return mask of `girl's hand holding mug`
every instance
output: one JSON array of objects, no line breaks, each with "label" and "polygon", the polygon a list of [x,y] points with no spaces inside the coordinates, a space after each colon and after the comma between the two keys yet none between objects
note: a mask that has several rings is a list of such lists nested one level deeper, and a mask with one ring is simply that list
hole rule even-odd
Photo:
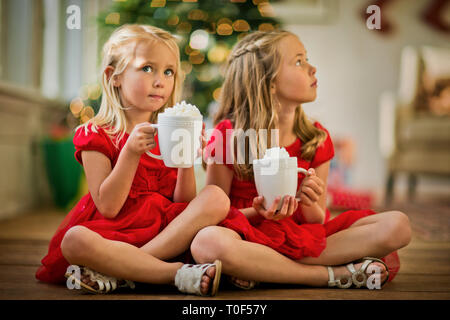
[{"label": "girl's hand holding mug", "polygon": [[280,201],[281,201],[281,196],[277,197],[271,207],[266,210],[263,206],[264,196],[258,196],[253,199],[253,203],[252,205],[256,212],[261,215],[265,218],[271,220],[280,220],[290,216],[297,210],[298,204],[297,200],[293,197],[288,196],[284,197],[282,206],[280,210],[276,210]]},{"label": "girl's hand holding mug", "polygon": [[300,199],[301,203],[306,206],[310,206],[314,203],[317,202],[325,190],[325,185],[323,181],[315,174],[315,171],[312,167],[308,172],[307,176],[303,180],[301,186],[297,193],[296,197]]},{"label": "girl's hand holding mug", "polygon": [[128,139],[126,143],[128,150],[136,154],[140,155],[147,151],[151,150],[156,147],[155,137],[156,131],[152,124],[148,122],[144,122],[136,125],[130,134]]}]

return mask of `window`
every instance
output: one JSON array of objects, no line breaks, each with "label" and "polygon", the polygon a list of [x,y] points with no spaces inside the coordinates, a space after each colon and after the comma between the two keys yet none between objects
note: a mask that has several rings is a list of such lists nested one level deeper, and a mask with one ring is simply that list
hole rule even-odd
[{"label": "window", "polygon": [[2,16],[1,31],[2,36],[1,69],[1,76],[2,80],[25,87],[39,87],[38,73],[39,64],[35,66],[35,62],[39,57],[39,31],[35,28],[39,21],[36,17],[40,11],[41,1],[15,0],[3,0],[1,3]]},{"label": "window", "polygon": [[[109,4],[102,0],[0,0],[0,80],[17,86],[39,90],[43,96],[67,101],[77,96],[82,85],[95,83],[97,79],[98,45],[98,37],[96,17],[101,8]],[[79,6],[81,14],[81,29],[69,29],[66,25],[66,21],[69,15],[66,11],[70,5]]]}]

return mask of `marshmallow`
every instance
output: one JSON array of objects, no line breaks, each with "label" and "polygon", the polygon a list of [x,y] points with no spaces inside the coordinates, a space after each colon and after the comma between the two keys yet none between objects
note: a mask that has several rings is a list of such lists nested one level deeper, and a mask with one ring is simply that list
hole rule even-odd
[{"label": "marshmallow", "polygon": [[276,147],[272,147],[274,148],[266,149],[265,154],[263,158],[265,160],[285,159],[290,157],[289,153],[287,152],[285,148]]},{"label": "marshmallow", "polygon": [[168,115],[187,116],[193,116],[198,117],[196,116],[201,116],[199,109],[194,105],[186,103],[183,99],[183,101],[174,105],[173,107],[165,109],[164,114]]}]

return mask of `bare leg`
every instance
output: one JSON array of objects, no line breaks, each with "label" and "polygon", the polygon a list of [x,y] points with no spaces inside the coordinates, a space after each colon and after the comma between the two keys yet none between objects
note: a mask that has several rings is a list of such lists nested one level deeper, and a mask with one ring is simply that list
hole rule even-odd
[{"label": "bare leg", "polygon": [[267,246],[242,240],[238,234],[232,230],[223,227],[215,226],[210,226],[200,231],[194,239],[191,246],[191,251],[195,260],[199,263],[204,263],[213,261],[218,258],[222,261],[223,273],[242,279],[251,279],[256,281],[299,284],[314,286],[326,286],[328,279],[327,269],[322,266],[304,265],[296,262],[280,254]]},{"label": "bare leg", "polygon": [[229,199],[220,187],[212,185],[208,185],[199,193],[197,197],[193,199],[182,213],[178,216],[160,233],[148,243],[140,248],[145,252],[154,256],[162,260],[173,258],[187,250],[196,233],[201,229],[210,225],[215,225],[225,218],[229,210]]},{"label": "bare leg", "polygon": [[[384,252],[389,253],[401,247],[397,241],[409,242],[409,223],[406,217],[401,213],[396,212],[376,215],[361,219],[350,228],[338,233],[328,242],[327,246],[341,251],[336,254],[332,249],[317,258],[306,258],[298,262],[294,261],[263,245],[242,240],[238,234],[232,230],[216,226],[210,226],[200,231],[194,239],[191,246],[191,251],[195,260],[200,263],[209,262],[219,258],[223,264],[223,272],[239,279],[248,279],[265,282],[300,284],[314,286],[327,286],[328,274],[325,265],[341,265],[369,255],[382,256]],[[403,236],[396,235],[392,244],[388,241],[383,242],[384,248],[380,250],[367,244],[371,237],[367,233],[382,233],[378,228],[385,229],[390,226],[393,231],[399,232],[399,228],[405,231]],[[349,274],[345,267],[334,268],[336,278]],[[363,241],[360,245],[361,249],[355,249],[355,241]],[[372,245],[380,246],[381,240],[371,241]],[[384,222],[381,226],[377,226],[377,230],[372,230],[379,221]],[[391,217],[386,225],[385,217]],[[392,232],[387,239],[391,240]],[[392,216],[396,216],[394,224]],[[302,262],[309,259],[308,264]],[[355,265],[356,269],[359,270],[359,265]]]},{"label": "bare leg", "polygon": [[402,212],[392,211],[377,214],[363,218],[354,223],[350,228],[336,233],[327,238],[327,246],[319,257],[315,258],[311,257],[302,258],[299,262],[306,264],[331,265],[339,265],[359,259],[365,256],[382,257],[400,248],[405,246],[410,242],[411,234],[409,219]]},{"label": "bare leg", "polygon": [[170,284],[174,282],[176,272],[182,265],[182,263],[168,263],[160,260],[148,254],[136,247],[127,243],[105,239],[98,234],[82,226],[75,226],[68,230],[62,242],[61,247],[64,256],[69,263],[85,266],[104,274],[118,278],[148,283],[163,284]]},{"label": "bare leg", "polygon": [[[217,223],[224,219],[229,209],[229,199],[220,188],[213,186],[207,186],[186,208],[180,215],[176,218],[156,237],[141,248],[122,242],[105,239],[98,234],[82,226],[76,226],[70,229],[66,234],[61,245],[63,255],[69,263],[85,266],[104,274],[118,278],[141,282],[159,284],[173,284],[177,270],[184,264],[180,263],[169,263],[159,260],[175,257],[186,250],[198,230],[206,226]],[[202,293],[206,293],[211,279],[215,277],[215,268],[208,269],[201,282]]]},{"label": "bare leg", "polygon": [[[68,230],[61,244],[61,249],[64,256],[69,263],[88,267],[103,274],[115,277],[115,278],[154,284],[173,284],[177,270],[184,264],[180,263],[168,263],[160,260],[146,253],[142,250],[127,243],[105,239],[98,234],[82,226],[76,226]],[[210,267],[202,278],[200,286],[203,293],[207,293],[211,282],[215,275],[215,267]],[[84,282],[90,281],[84,278]]]}]

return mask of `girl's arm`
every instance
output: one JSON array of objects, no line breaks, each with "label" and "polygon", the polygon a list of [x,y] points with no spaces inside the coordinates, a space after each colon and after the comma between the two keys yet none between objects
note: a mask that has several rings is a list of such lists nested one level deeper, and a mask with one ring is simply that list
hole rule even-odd
[{"label": "girl's arm", "polygon": [[[327,179],[329,171],[330,161],[328,161],[315,168],[315,175],[320,179],[322,183],[316,183],[312,180],[311,184],[307,183],[301,187],[309,186],[309,193],[306,194],[306,198],[304,194],[301,197],[302,201],[299,203],[301,207],[302,213],[305,219],[309,223],[318,223],[323,224],[325,219],[326,209],[326,197]],[[315,201],[311,201],[311,198],[315,198],[319,198]],[[313,191],[315,195],[312,194]]]},{"label": "girl's arm", "polygon": [[[234,173],[226,165],[222,164],[208,164],[206,172],[206,185],[217,185],[229,196],[231,186]],[[250,207],[250,208],[239,209],[243,214],[249,218],[258,214],[254,208]]]},{"label": "girl's arm", "polygon": [[196,183],[194,171],[193,167],[189,168],[178,168],[177,181],[173,197],[173,202],[189,202],[196,197]]},{"label": "girl's arm", "polygon": [[115,168],[112,169],[110,160],[102,153],[95,151],[83,151],[81,155],[86,176],[88,187],[94,202],[98,210],[107,218],[114,218],[119,212],[127,198],[140,160],[140,155],[129,151],[126,144],[120,153]]},{"label": "girl's arm", "polygon": [[206,171],[206,185],[216,185],[223,189],[224,192],[229,196],[232,181],[233,177],[233,171],[229,169],[226,165],[221,164],[217,164],[208,164]]},{"label": "girl's arm", "polygon": [[147,122],[135,125],[120,153],[114,168],[112,169],[110,160],[102,153],[95,151],[83,151],[81,155],[89,190],[97,209],[107,218],[115,218],[120,211],[128,196],[142,154],[146,151],[153,149],[156,145],[154,139],[155,129]]}]

